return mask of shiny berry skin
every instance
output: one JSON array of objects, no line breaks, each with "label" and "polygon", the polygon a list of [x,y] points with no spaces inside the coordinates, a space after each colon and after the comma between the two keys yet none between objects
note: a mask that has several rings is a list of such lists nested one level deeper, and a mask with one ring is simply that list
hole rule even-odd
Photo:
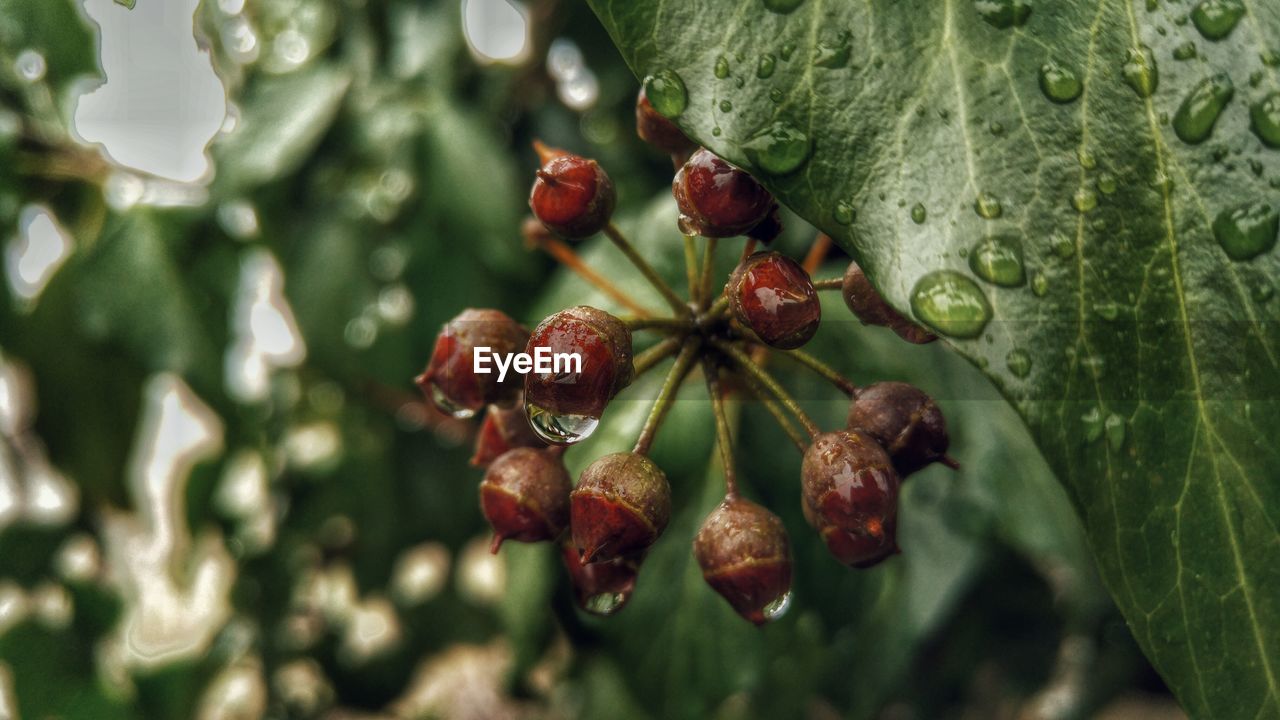
[{"label": "shiny berry skin", "polygon": [[621,610],[628,602],[634,590],[643,554],[624,556],[609,561],[583,564],[578,551],[572,542],[567,541],[561,544],[561,561],[569,576],[574,592],[575,602],[583,611],[602,616],[611,615]]},{"label": "shiny berry skin", "polygon": [[873,522],[871,528],[874,532],[855,530],[847,530],[829,523],[819,522],[807,503],[801,503],[805,516],[812,526],[816,528],[832,555],[848,566],[859,569],[869,568],[900,552],[896,540],[896,518],[877,528]]},{"label": "shiny berry skin", "polygon": [[807,343],[817,331],[821,320],[821,304],[809,274],[798,263],[777,252],[761,252],[748,257],[735,271],[728,284],[729,297],[734,317],[767,344],[780,349],[796,349]]},{"label": "shiny berry skin", "polygon": [[664,472],[648,457],[634,453],[615,453],[598,459],[585,469],[570,496],[570,523],[573,540],[584,563],[604,562],[645,550],[657,540],[669,522],[671,509],[670,487]]},{"label": "shiny berry skin", "polygon": [[680,211],[679,225],[685,234],[721,238],[742,235],[755,228],[768,217],[775,205],[772,195],[747,173],[731,165],[704,148],[696,151],[677,173],[673,181],[673,193]]},{"label": "shiny berry skin", "polygon": [[439,334],[428,367],[415,380],[426,396],[443,412],[461,418],[470,417],[489,403],[510,407],[518,396],[524,378],[511,371],[501,383],[496,373],[475,374],[473,354],[476,347],[488,347],[492,353],[511,353],[523,351],[529,337],[528,331],[501,311],[487,309],[467,309],[446,324]]},{"label": "shiny berry skin", "polygon": [[552,353],[577,354],[581,359],[581,372],[542,373],[530,372],[525,379],[525,404],[556,415],[571,415],[599,418],[612,397],[630,383],[632,375],[631,333],[619,319],[603,311],[587,306],[577,306],[557,313],[545,319],[531,334],[525,351],[532,355],[539,348],[547,348]]},{"label": "shiny berry skin", "polygon": [[914,386],[899,382],[880,382],[861,388],[855,392],[848,415],[848,427],[866,432],[877,440],[889,454],[899,474],[904,477],[945,458],[949,445],[945,418],[933,398]]},{"label": "shiny berry skin", "polygon": [[496,553],[502,542],[509,539],[521,542],[535,542],[556,539],[567,526],[569,519],[569,495],[572,483],[559,454],[542,449],[518,448],[504,454],[490,465],[480,485],[480,496],[482,511],[494,529],[494,537],[491,550]]},{"label": "shiny berry skin", "polygon": [[532,188],[529,203],[534,214],[548,230],[565,239],[581,239],[598,233],[609,223],[616,203],[616,191],[610,178],[596,161],[562,151],[547,148],[540,143],[534,144],[543,163]]},{"label": "shiny berry skin", "polygon": [[716,592],[726,599],[739,615],[757,625],[762,625],[782,615],[790,601],[792,566],[789,538],[780,518],[760,505],[741,498],[728,498],[705,519],[694,541],[694,554],[706,581]]},{"label": "shiny berry skin", "polygon": [[644,141],[655,148],[669,154],[683,156],[693,151],[697,146],[669,119],[659,113],[648,100],[645,90],[642,86],[637,97],[635,112],[637,135]]},{"label": "shiny berry skin", "polygon": [[802,497],[810,523],[819,531],[832,554],[844,563],[857,567],[863,566],[871,556],[886,557],[893,552],[891,531],[896,521],[900,480],[888,454],[871,435],[858,431],[837,431],[818,435],[805,453],[802,465]]},{"label": "shiny berry skin", "polygon": [[513,408],[489,407],[476,437],[473,456],[470,461],[471,466],[485,468],[496,459],[510,450],[523,447],[532,448],[546,447],[547,443],[538,437],[528,423],[522,403],[518,398]]},{"label": "shiny berry skin", "polygon": [[891,329],[903,339],[914,344],[927,344],[939,339],[927,330],[904,317],[885,301],[855,261],[849,265],[843,280],[842,294],[847,306],[864,324],[885,327]]}]

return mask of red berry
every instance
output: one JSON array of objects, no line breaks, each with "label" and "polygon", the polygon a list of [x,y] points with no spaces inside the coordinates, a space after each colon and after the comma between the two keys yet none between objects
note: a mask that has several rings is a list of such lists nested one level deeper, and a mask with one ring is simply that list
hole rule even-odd
[{"label": "red berry", "polygon": [[606,312],[586,306],[579,306],[556,313],[544,320],[530,336],[526,352],[532,355],[541,347],[547,352],[580,358],[580,366],[557,372],[542,373],[530,372],[525,379],[525,401],[531,424],[539,435],[550,442],[567,444],[585,438],[582,428],[593,427],[614,395],[630,383],[632,375],[631,333],[621,321]]},{"label": "red berry", "polygon": [[660,150],[669,154],[683,156],[691,152],[696,147],[671,120],[660,114],[650,103],[642,86],[637,97],[635,113],[637,134],[643,141]]},{"label": "red berry", "polygon": [[706,581],[714,590],[727,600],[738,614],[758,626],[782,616],[790,601],[792,565],[788,535],[780,519],[764,507],[741,498],[727,499],[706,518],[694,540],[694,554]]},{"label": "red berry", "polygon": [[593,614],[605,616],[611,615],[622,609],[630,599],[636,583],[643,554],[620,557],[609,561],[586,564],[582,563],[577,548],[570,542],[566,541],[561,546],[561,561],[568,573],[574,590],[575,600],[580,608]]},{"label": "red berry", "polygon": [[896,542],[896,518],[878,527],[873,522],[868,530],[849,530],[827,523],[821,523],[814,521],[816,516],[806,503],[802,503],[802,508],[811,525],[818,529],[821,537],[834,557],[850,567],[861,569],[869,568],[900,552]]},{"label": "red berry", "polygon": [[730,302],[735,318],[768,345],[783,349],[795,349],[807,343],[817,331],[821,317],[821,307],[819,298],[809,275],[798,263],[776,252],[761,252],[751,256],[739,266],[729,281]]},{"label": "red berry", "polygon": [[562,151],[551,149],[535,141],[535,147],[543,163],[532,188],[529,204],[534,214],[548,230],[567,239],[578,239],[591,236],[603,229],[610,221],[616,202],[616,193],[611,179],[596,161]]},{"label": "red berry", "polygon": [[936,341],[937,337],[927,330],[904,317],[885,301],[874,287],[856,262],[852,262],[847,269],[842,286],[842,295],[848,307],[864,324],[890,328],[903,339],[914,344],[926,344]]},{"label": "red berry", "polygon": [[485,468],[496,459],[510,450],[523,447],[540,448],[547,445],[530,427],[522,404],[517,400],[516,406],[511,408],[489,407],[476,438],[473,456],[469,462],[476,467]]},{"label": "red berry", "polygon": [[479,374],[474,373],[474,352],[476,347],[488,347],[490,352],[503,354],[521,351],[526,345],[529,335],[528,331],[501,311],[487,309],[467,309],[446,324],[439,334],[428,367],[415,380],[424,393],[441,411],[459,418],[471,417],[487,404],[511,405],[518,395],[523,378],[511,371],[500,384],[497,373]]},{"label": "red berry", "polygon": [[571,480],[558,453],[532,448],[517,448],[504,454],[490,465],[480,486],[481,509],[494,529],[492,551],[496,553],[502,542],[509,539],[525,543],[556,539],[568,525]]},{"label": "red berry", "polygon": [[720,238],[741,235],[750,231],[765,220],[775,205],[772,195],[749,175],[702,148],[693,154],[676,175],[673,182],[673,193],[681,213],[679,221],[682,233]]},{"label": "red berry", "polygon": [[616,453],[599,458],[584,470],[570,497],[571,530],[574,543],[580,552],[583,563],[603,562],[645,550],[660,536],[669,521],[671,508],[670,487],[663,471],[646,456],[633,453]]},{"label": "red berry", "polygon": [[810,523],[820,532],[830,551],[842,562],[857,567],[885,558],[894,551],[892,532],[896,519],[900,480],[889,456],[871,435],[856,430],[825,433],[817,436],[805,454],[802,466],[802,497]]},{"label": "red berry", "polygon": [[881,382],[859,389],[855,394],[850,406],[848,417],[848,428],[864,431],[875,438],[889,454],[899,474],[905,477],[935,462],[944,460],[950,444],[944,416],[932,397],[914,386],[899,382]]}]

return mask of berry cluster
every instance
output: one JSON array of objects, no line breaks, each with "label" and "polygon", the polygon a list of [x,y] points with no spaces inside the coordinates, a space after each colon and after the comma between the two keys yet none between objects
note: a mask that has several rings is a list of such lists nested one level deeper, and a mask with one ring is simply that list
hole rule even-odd
[{"label": "berry cluster", "polygon": [[[932,398],[909,384],[886,382],[859,388],[820,360],[800,350],[815,334],[822,320],[818,291],[840,289],[848,306],[864,323],[885,326],[913,344],[937,339],[887,305],[855,263],[842,279],[814,282],[807,267],[777,252],[755,250],[780,234],[778,204],[751,176],[688,140],[672,122],[655,111],[641,91],[636,108],[638,135],[673,158],[677,170],[673,182],[688,263],[689,296],[683,299],[650,266],[610,220],[617,200],[611,179],[594,160],[535,144],[541,163],[529,200],[535,219],[526,223],[525,236],[637,314],[623,319],[589,306],[570,307],[545,319],[531,332],[500,311],[467,309],[444,326],[419,386],[442,411],[468,418],[487,408],[471,463],[487,469],[480,485],[481,508],[494,529],[494,552],[504,540],[561,542],[562,558],[581,608],[608,615],[627,603],[646,553],[662,534],[671,516],[671,492],[665,473],[647,455],[678,387],[700,367],[711,397],[726,486],[725,501],[703,521],[692,551],[708,584],[745,618],[760,625],[783,614],[790,598],[792,567],[789,536],[779,516],[739,494],[722,377],[758,398],[803,454],[801,489],[805,517],[837,559],[851,567],[867,568],[898,552],[895,533],[901,479],[936,461],[949,464],[946,422]],[[592,433],[613,398],[636,378],[674,356],[673,365],[633,450],[596,459],[573,484],[563,461],[563,452]],[[851,398],[846,428],[824,433],[764,367],[772,350],[818,373]],[[603,231],[669,303],[671,315],[657,317],[581,262],[569,243]],[[479,346],[495,353],[534,353],[540,348],[581,358],[580,366],[497,376],[474,373],[473,353]],[[718,238],[747,236],[740,263],[719,294],[713,292],[711,271]],[[663,340],[633,357],[632,331],[661,333]],[[814,252],[808,264],[816,265],[823,253]]]}]

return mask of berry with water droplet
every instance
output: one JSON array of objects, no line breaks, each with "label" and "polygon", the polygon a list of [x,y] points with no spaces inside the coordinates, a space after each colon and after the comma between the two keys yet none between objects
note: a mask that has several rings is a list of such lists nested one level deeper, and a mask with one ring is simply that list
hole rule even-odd
[{"label": "berry with water droplet", "polygon": [[741,235],[755,228],[765,219],[775,206],[772,195],[748,174],[703,148],[696,151],[677,173],[673,181],[673,193],[680,211],[680,228],[686,234],[721,238]]},{"label": "berry with water droplet", "polygon": [[442,412],[460,418],[470,417],[489,403],[509,407],[517,398],[523,378],[511,371],[500,383],[497,374],[477,374],[474,370],[474,352],[476,347],[488,347],[492,353],[504,354],[521,352],[530,336],[527,330],[501,311],[489,309],[467,309],[447,323],[438,335],[428,367],[414,380],[424,393]]},{"label": "berry with water droplet", "polygon": [[637,134],[645,142],[666,153],[683,157],[698,147],[669,119],[657,111],[650,102],[643,86],[638,94],[635,111]]},{"label": "berry with water droplet", "polygon": [[705,519],[694,541],[694,554],[706,581],[714,590],[727,600],[738,614],[757,625],[762,625],[781,616],[789,603],[791,589],[792,567],[789,538],[780,518],[760,505],[741,498],[728,498]]},{"label": "berry with water droplet", "polygon": [[805,454],[802,465],[802,498],[809,521],[821,534],[829,550],[842,562],[857,567],[873,564],[897,550],[892,534],[897,512],[900,479],[887,452],[870,434],[854,430],[825,433],[816,436]]},{"label": "berry with water droplet", "polygon": [[906,341],[916,344],[924,344],[936,341],[937,337],[904,317],[888,304],[876,290],[860,267],[856,262],[851,262],[845,274],[842,287],[842,295],[847,306],[864,324],[889,328]]},{"label": "berry with water droplet", "polygon": [[777,252],[761,252],[748,257],[735,271],[727,285],[733,316],[768,345],[783,349],[794,349],[802,346],[814,336],[821,321],[821,307],[816,290],[808,274],[798,263]]},{"label": "berry with water droplet", "polygon": [[529,203],[534,215],[552,232],[567,239],[578,239],[590,236],[602,230],[610,221],[616,202],[616,191],[610,178],[596,161],[546,146],[539,142],[534,142],[535,147],[542,163],[532,188]]},{"label": "berry with water droplet", "polygon": [[850,429],[863,431],[873,437],[888,452],[899,475],[905,477],[935,462],[946,461],[949,439],[944,416],[932,397],[914,386],[899,382],[880,382],[859,389],[851,402],[847,422]]},{"label": "berry with water droplet", "polygon": [[586,564],[582,563],[577,548],[567,539],[561,546],[561,561],[569,576],[577,605],[585,611],[596,615],[609,616],[621,610],[626,605],[633,593],[643,558],[643,553],[615,558],[609,561]]},{"label": "berry with water droplet", "polygon": [[490,465],[480,486],[481,509],[495,531],[491,551],[496,553],[503,541],[536,542],[556,539],[569,523],[569,495],[572,484],[559,453],[542,449],[518,448],[504,454]]},{"label": "berry with water droplet", "polygon": [[598,459],[585,469],[570,497],[571,530],[574,543],[581,554],[582,563],[603,562],[642,551],[654,543],[664,530],[670,518],[671,506],[670,487],[664,472],[648,457],[635,453],[615,453]]},{"label": "berry with water droplet", "polygon": [[557,313],[544,320],[529,337],[526,353],[536,358],[540,355],[550,358],[548,372],[530,372],[525,379],[525,406],[535,432],[551,443],[573,443],[581,437],[561,437],[552,426],[565,427],[580,420],[584,422],[598,420],[614,395],[630,383],[633,371],[631,333],[619,319],[603,311],[587,306],[577,306]]},{"label": "berry with water droplet", "polygon": [[517,398],[516,405],[510,408],[495,406],[489,407],[477,435],[470,464],[475,467],[486,468],[495,460],[512,449],[521,448],[543,448],[547,444],[535,434],[528,421],[521,401]]}]

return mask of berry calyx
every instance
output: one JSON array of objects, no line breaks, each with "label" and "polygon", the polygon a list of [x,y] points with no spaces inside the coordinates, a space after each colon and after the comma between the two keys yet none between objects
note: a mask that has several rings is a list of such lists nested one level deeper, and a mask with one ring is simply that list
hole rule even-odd
[{"label": "berry calyx", "polygon": [[470,464],[475,467],[486,468],[495,460],[512,449],[525,447],[532,448],[543,448],[548,444],[535,434],[528,422],[522,403],[518,398],[515,406],[510,408],[495,406],[489,407],[477,435]]},{"label": "berry calyx", "polygon": [[514,403],[520,391],[522,377],[510,372],[500,383],[496,374],[475,374],[473,354],[476,347],[488,347],[495,353],[520,352],[528,342],[529,332],[504,313],[490,309],[467,309],[448,322],[439,333],[427,368],[414,380],[424,393],[441,411],[458,418],[469,418],[489,403],[507,407]]},{"label": "berry calyx", "polygon": [[517,448],[504,454],[490,465],[480,486],[481,509],[495,531],[491,551],[496,553],[503,541],[536,542],[555,539],[563,532],[569,521],[569,495],[572,483],[559,454],[546,450],[527,448]]},{"label": "berry calyx", "polygon": [[637,98],[635,111],[637,135],[644,141],[659,150],[672,155],[684,156],[693,151],[696,146],[672,121],[657,111],[648,100],[645,89],[641,87]]},{"label": "berry calyx", "polygon": [[821,305],[812,281],[807,272],[795,261],[777,252],[761,252],[748,257],[736,270],[729,282],[728,293],[734,317],[768,345],[782,349],[796,349],[807,343],[817,331],[821,318]]},{"label": "berry calyx", "polygon": [[542,163],[531,191],[529,203],[534,214],[548,230],[565,239],[579,239],[591,236],[602,230],[610,221],[616,202],[616,191],[610,178],[596,161],[563,151],[549,148],[539,142],[534,143]]},{"label": "berry calyx", "polygon": [[684,234],[721,238],[741,235],[755,228],[766,219],[775,206],[772,195],[748,174],[718,157],[704,147],[693,154],[677,173],[673,181],[673,194],[680,210],[679,225]]},{"label": "berry calyx", "polygon": [[738,497],[728,498],[705,519],[694,541],[694,554],[706,581],[716,592],[726,599],[738,614],[757,625],[762,625],[781,616],[790,604],[792,569],[789,538],[780,518],[760,505]]},{"label": "berry calyx", "polygon": [[900,476],[905,477],[935,462],[945,461],[949,443],[945,418],[933,398],[918,388],[902,382],[880,382],[857,390],[851,402],[848,417],[848,428],[864,431],[875,438],[889,454]]},{"label": "berry calyx", "polygon": [[892,532],[896,518],[900,480],[888,454],[870,434],[855,430],[824,433],[816,436],[804,456],[802,467],[802,497],[810,524],[819,531],[832,554],[842,562],[858,568],[882,559],[894,551]]},{"label": "berry calyx", "polygon": [[595,426],[610,400],[631,382],[632,371],[631,333],[619,319],[603,311],[587,306],[578,306],[557,313],[545,319],[529,337],[526,353],[533,355],[541,348],[555,356],[561,354],[580,358],[580,367],[560,368],[544,373],[530,372],[525,379],[525,405],[531,426],[540,437],[554,444],[571,444],[585,438]]},{"label": "berry calyx", "polygon": [[933,342],[939,339],[934,334],[904,317],[884,300],[856,262],[851,262],[844,276],[842,288],[842,296],[847,306],[864,324],[885,327],[891,329],[903,339],[914,344],[925,344]]},{"label": "berry calyx", "polygon": [[582,563],[578,551],[572,542],[567,541],[561,544],[561,561],[569,576],[574,592],[575,602],[582,610],[596,615],[607,616],[620,611],[628,602],[634,590],[643,554],[619,557],[606,562]]},{"label": "berry calyx", "polygon": [[664,472],[648,457],[634,453],[615,453],[598,459],[585,469],[570,496],[570,523],[573,541],[581,556],[582,564],[604,562],[645,550],[657,540],[669,521],[671,508],[670,487]]}]

